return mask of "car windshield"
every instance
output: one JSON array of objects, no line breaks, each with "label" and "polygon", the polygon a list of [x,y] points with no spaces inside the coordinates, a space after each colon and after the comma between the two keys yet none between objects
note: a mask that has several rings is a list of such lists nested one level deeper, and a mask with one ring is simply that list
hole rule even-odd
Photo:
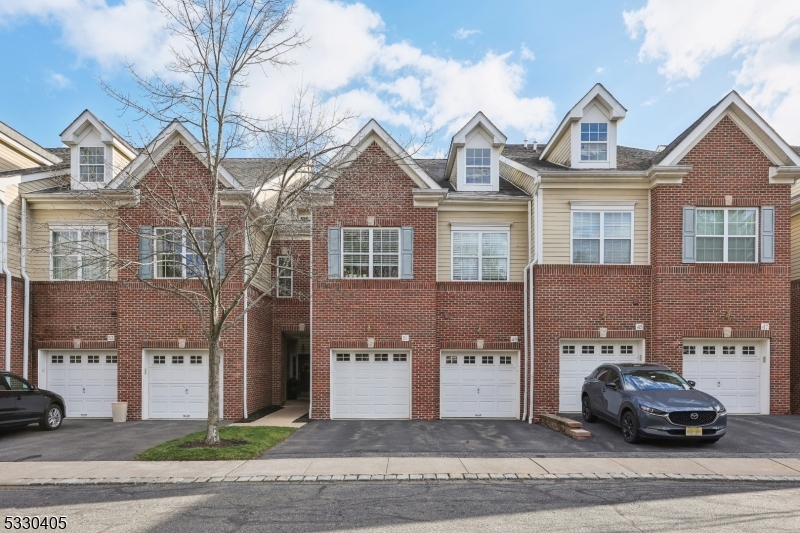
[{"label": "car windshield", "polygon": [[690,390],[691,386],[680,376],[673,371],[665,370],[634,370],[622,374],[626,390]]}]

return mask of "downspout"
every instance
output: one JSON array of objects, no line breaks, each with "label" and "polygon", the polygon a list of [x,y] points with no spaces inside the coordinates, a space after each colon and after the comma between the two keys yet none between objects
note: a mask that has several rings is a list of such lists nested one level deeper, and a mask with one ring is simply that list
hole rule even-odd
[{"label": "downspout", "polygon": [[30,319],[30,279],[26,272],[26,260],[27,208],[27,202],[25,198],[22,198],[21,203],[21,258],[20,262],[21,268],[21,275],[24,281],[24,305],[23,328],[23,378],[28,379],[29,369],[29,341]]},{"label": "downspout", "polygon": [[528,328],[528,307],[527,303],[528,297],[528,270],[531,268],[532,262],[525,267],[523,274],[524,280],[523,304],[524,310],[524,335],[523,339],[524,343],[524,365],[523,374],[524,384],[523,407],[524,405],[522,420],[526,420],[528,417],[528,385],[529,385],[527,377],[528,373],[528,359],[529,355],[528,346],[529,341]]},{"label": "downspout", "polygon": [[0,237],[2,240],[2,270],[5,276],[6,285],[5,306],[5,371],[11,371],[11,340],[12,334],[11,330],[12,278],[8,266],[8,207],[4,202],[0,202],[0,206],[2,206],[2,234]]},{"label": "downspout", "polygon": [[530,348],[530,394],[529,423],[533,423],[534,416],[533,412],[534,404],[534,344],[535,337],[534,332],[534,270],[532,264],[529,271],[530,303],[529,302],[530,308],[529,314],[530,324],[530,339],[531,343]]},{"label": "downspout", "polygon": [[[245,292],[243,300],[244,309],[243,326],[244,333],[243,338],[243,411],[245,420],[248,416],[248,356],[248,305],[249,287]],[[245,229],[243,247],[245,259],[247,257],[249,248],[247,233]],[[246,264],[243,273],[244,282],[247,283],[247,271]]]},{"label": "downspout", "polygon": [[314,333],[313,322],[313,277],[314,273],[313,268],[313,243],[314,236],[313,211],[311,217],[311,237],[309,243],[309,306],[310,313],[309,314],[309,418],[313,420],[313,373],[314,369],[313,358],[313,337]]}]

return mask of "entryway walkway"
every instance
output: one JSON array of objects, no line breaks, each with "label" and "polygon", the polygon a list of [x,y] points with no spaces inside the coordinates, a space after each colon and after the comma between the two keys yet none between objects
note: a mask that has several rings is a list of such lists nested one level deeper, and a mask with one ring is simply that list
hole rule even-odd
[{"label": "entryway walkway", "polygon": [[307,400],[288,400],[282,409],[269,414],[251,423],[236,423],[230,425],[237,426],[260,426],[283,427],[299,428],[305,425],[306,422],[295,423],[294,421],[303,416],[309,413],[309,401]]}]

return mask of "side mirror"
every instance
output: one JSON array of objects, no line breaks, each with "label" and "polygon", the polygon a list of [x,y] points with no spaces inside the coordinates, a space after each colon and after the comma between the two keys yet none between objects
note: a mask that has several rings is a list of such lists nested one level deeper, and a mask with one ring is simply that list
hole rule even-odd
[{"label": "side mirror", "polygon": [[618,388],[616,383],[606,383],[606,387],[613,390],[617,390],[617,388]]},{"label": "side mirror", "polygon": [[688,380],[689,385],[694,388],[696,386],[696,382],[691,380]]}]

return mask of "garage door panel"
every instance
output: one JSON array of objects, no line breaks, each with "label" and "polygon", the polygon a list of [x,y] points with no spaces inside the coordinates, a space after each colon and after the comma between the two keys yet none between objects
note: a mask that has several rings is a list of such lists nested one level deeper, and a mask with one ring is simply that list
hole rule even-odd
[{"label": "garage door panel", "polygon": [[332,418],[410,418],[410,398],[409,391],[410,361],[395,360],[394,354],[388,354],[388,360],[376,360],[376,354],[366,354],[368,361],[354,361],[355,356],[352,352],[349,356],[340,360],[334,355],[331,362]]},{"label": "garage door panel", "polygon": [[147,359],[149,377],[148,382],[149,418],[183,419],[188,418],[206,418],[208,409],[208,354],[199,355],[183,352],[148,354]]},{"label": "garage door panel", "polygon": [[[440,414],[442,418],[454,417],[463,418],[482,417],[512,418],[517,415],[518,384],[519,378],[518,355],[488,352],[475,355],[441,355],[440,374],[441,378],[440,389]],[[511,364],[500,364],[501,356],[503,361],[510,361]]]},{"label": "garage door panel", "polygon": [[761,362],[755,345],[750,341],[726,341],[718,343],[706,341],[684,341],[683,374],[685,378],[696,382],[696,388],[717,398],[731,414],[754,414],[760,412],[761,398],[760,382]]},{"label": "garage door panel", "polygon": [[[73,353],[48,353],[45,359],[47,382],[47,388],[63,396],[67,405],[66,416],[87,418],[94,417],[103,418],[111,416],[111,403],[117,401],[117,364],[106,363],[106,354],[98,355],[90,352],[77,355]],[[98,362],[89,363],[90,360]]]},{"label": "garage door panel", "polygon": [[[581,390],[585,378],[599,366],[608,363],[635,363],[639,361],[640,342],[629,340],[607,340],[597,341],[587,340],[561,341],[559,350],[560,354],[559,363],[559,411],[564,412],[579,412],[581,408],[580,400]],[[626,347],[623,354],[622,346]],[[610,353],[603,353],[605,345],[605,351]]]}]

